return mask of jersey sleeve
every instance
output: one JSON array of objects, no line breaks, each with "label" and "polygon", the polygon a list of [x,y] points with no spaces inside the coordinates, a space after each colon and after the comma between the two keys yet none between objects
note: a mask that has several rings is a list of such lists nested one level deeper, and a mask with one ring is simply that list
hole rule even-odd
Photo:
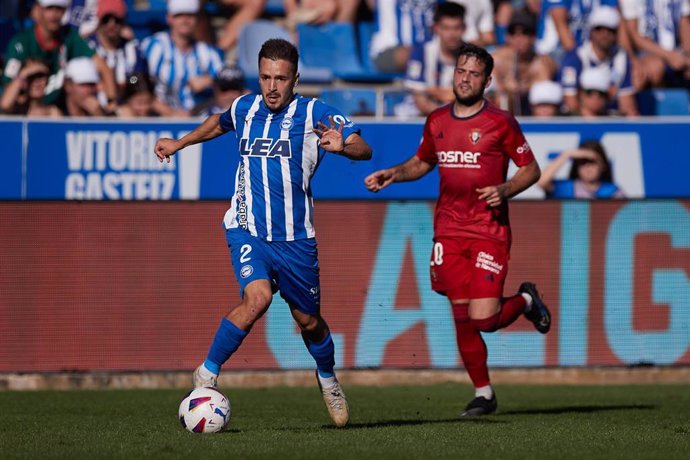
[{"label": "jersey sleeve", "polygon": [[425,68],[424,51],[424,45],[415,45],[412,49],[406,68],[406,75],[404,83],[405,87],[412,90],[421,91],[425,90],[428,86],[424,79]]},{"label": "jersey sleeve", "polygon": [[582,70],[582,64],[576,53],[576,50],[573,50],[564,57],[560,71],[560,82],[566,95],[573,95],[577,94],[579,76]]},{"label": "jersey sleeve", "polygon": [[518,167],[524,166],[535,160],[533,153],[517,121],[512,115],[508,115],[505,128],[505,134],[503,140],[503,150],[513,161]]},{"label": "jersey sleeve", "polygon": [[26,58],[26,52],[25,48],[21,42],[18,35],[16,35],[9,43],[5,56],[5,65],[2,76],[2,82],[3,86],[7,84],[18,76],[23,63]]},{"label": "jersey sleeve", "polygon": [[330,126],[330,122],[329,117],[332,117],[334,123],[337,129],[342,123],[343,127],[342,133],[344,142],[351,134],[360,134],[361,130],[347,117],[339,110],[336,108],[326,104],[324,102],[317,100],[313,107],[313,128],[317,127],[319,121],[326,126]]},{"label": "jersey sleeve", "polygon": [[434,165],[438,164],[438,159],[431,130],[429,118],[427,118],[424,128],[421,142],[417,150],[416,155],[419,159],[427,163]]}]

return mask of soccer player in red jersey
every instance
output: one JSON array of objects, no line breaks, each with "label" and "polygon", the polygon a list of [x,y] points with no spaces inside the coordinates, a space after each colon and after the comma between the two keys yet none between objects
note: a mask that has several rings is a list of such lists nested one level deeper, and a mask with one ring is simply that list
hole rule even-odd
[{"label": "soccer player in red jersey", "polygon": [[[507,200],[536,183],[540,176],[540,169],[515,117],[484,100],[484,92],[491,82],[493,59],[487,51],[475,45],[466,44],[459,50],[453,82],[455,101],[432,112],[426,120],[422,141],[415,155],[400,165],[374,172],[364,180],[368,190],[376,192],[393,183],[419,179],[438,165],[440,178],[440,193],[434,214],[434,242],[430,264],[431,285],[434,290],[448,297],[451,303],[459,350],[466,369],[475,387],[475,397],[467,406],[461,416],[492,414],[497,409],[497,399],[490,382],[487,364],[487,349],[481,333],[493,331],[509,326],[523,313],[540,333],[548,333],[552,317],[532,282],[524,282],[515,296],[503,297],[503,288],[507,273],[511,238]],[[509,159],[519,168],[513,177],[507,181]]]}]

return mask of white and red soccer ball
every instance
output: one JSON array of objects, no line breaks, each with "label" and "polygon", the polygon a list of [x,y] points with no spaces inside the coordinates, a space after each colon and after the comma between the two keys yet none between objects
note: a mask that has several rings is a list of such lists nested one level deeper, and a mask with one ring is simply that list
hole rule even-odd
[{"label": "white and red soccer ball", "polygon": [[181,425],[190,432],[197,433],[214,433],[223,430],[227,425],[230,420],[231,414],[231,408],[229,399],[221,392],[214,388],[196,388],[187,394],[180,403],[178,414]]}]

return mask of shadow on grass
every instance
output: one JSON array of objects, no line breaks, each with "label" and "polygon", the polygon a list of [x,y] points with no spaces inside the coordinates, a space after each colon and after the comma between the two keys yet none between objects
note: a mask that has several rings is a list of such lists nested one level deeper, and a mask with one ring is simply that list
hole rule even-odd
[{"label": "shadow on grass", "polygon": [[591,413],[628,410],[653,410],[658,408],[658,406],[652,405],[595,405],[590,406],[571,406],[527,409],[521,410],[501,411],[497,414],[498,416],[513,415],[554,415],[576,413]]},{"label": "shadow on grass", "polygon": [[[432,420],[386,420],[375,422],[368,422],[352,423],[346,426],[344,429],[363,429],[387,427],[393,427],[412,426],[451,423],[461,423],[484,424],[504,424],[509,422],[486,418],[476,417],[458,418],[452,418]],[[331,428],[336,428],[328,426]]]}]

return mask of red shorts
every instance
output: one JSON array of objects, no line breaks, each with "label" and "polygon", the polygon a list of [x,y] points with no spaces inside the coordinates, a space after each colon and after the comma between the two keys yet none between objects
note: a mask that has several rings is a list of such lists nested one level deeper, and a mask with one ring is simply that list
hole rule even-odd
[{"label": "red shorts", "polygon": [[504,244],[487,240],[460,238],[451,239],[445,238],[435,239],[430,264],[431,285],[433,290],[446,296],[451,300],[489,298],[501,298],[508,270],[509,248]]}]

